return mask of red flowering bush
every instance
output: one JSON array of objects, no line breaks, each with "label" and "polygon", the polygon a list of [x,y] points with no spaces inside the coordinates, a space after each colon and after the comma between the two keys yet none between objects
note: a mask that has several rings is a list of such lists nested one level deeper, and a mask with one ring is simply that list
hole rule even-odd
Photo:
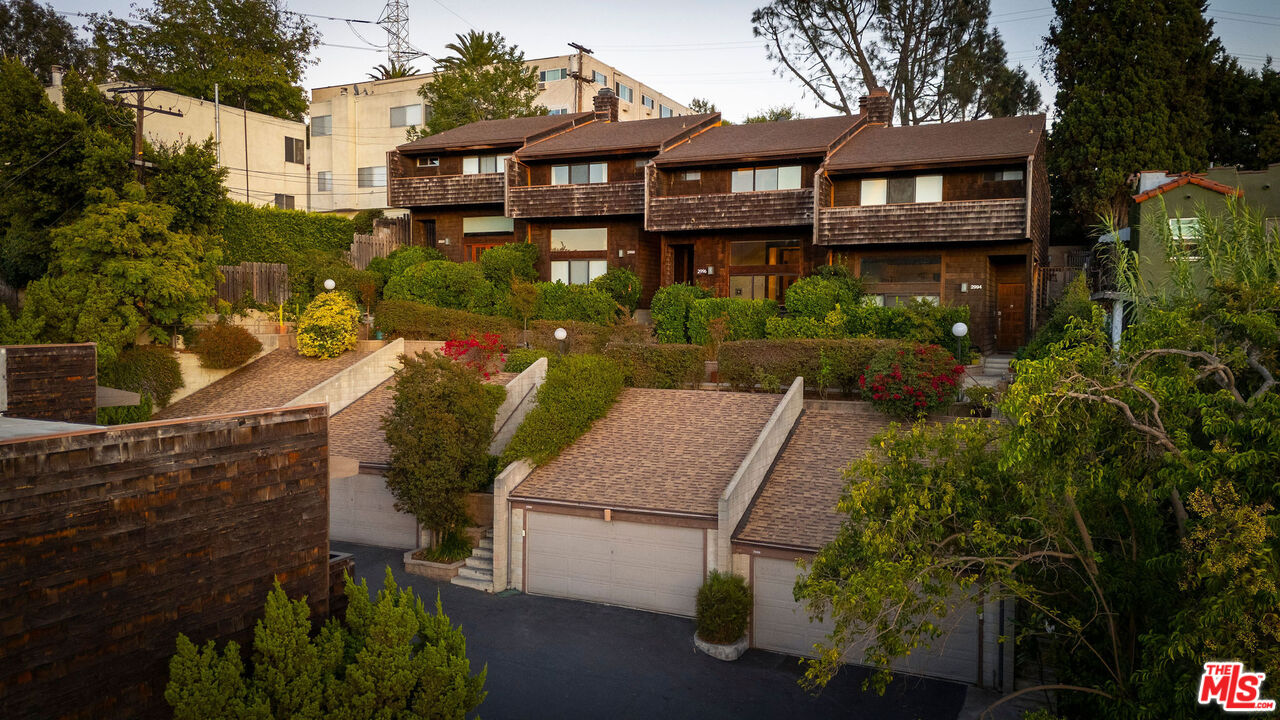
[{"label": "red flowering bush", "polygon": [[909,348],[886,347],[874,356],[859,379],[863,397],[869,398],[876,408],[892,416],[908,419],[921,417],[945,406],[954,399],[957,386],[965,368],[957,363],[951,354],[937,345],[917,345]]},{"label": "red flowering bush", "polygon": [[485,379],[489,379],[492,373],[506,361],[505,354],[506,348],[499,333],[485,333],[481,338],[472,335],[464,339],[451,339],[445,343],[441,351],[444,356],[479,372]]}]

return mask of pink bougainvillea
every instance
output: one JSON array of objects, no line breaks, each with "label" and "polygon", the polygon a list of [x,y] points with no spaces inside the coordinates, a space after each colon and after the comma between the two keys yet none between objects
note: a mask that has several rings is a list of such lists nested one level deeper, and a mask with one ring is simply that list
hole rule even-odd
[{"label": "pink bougainvillea", "polygon": [[486,380],[490,378],[495,369],[505,363],[505,354],[506,348],[502,341],[502,336],[497,333],[486,333],[480,337],[473,335],[463,339],[455,338],[446,342],[441,351],[444,356],[479,372]]},{"label": "pink bougainvillea", "polygon": [[920,417],[947,405],[955,398],[956,389],[965,368],[957,363],[950,353],[936,345],[917,345],[912,348],[889,348],[877,353],[859,379],[862,395],[883,412],[899,417],[908,418]]}]

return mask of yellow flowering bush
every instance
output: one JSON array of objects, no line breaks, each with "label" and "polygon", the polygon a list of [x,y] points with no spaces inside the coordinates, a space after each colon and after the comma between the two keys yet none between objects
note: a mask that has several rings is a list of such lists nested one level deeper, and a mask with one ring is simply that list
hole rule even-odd
[{"label": "yellow flowering bush", "polygon": [[306,308],[299,322],[297,345],[299,354],[320,358],[334,358],[356,346],[359,314],[356,304],[347,294],[339,292],[326,292],[318,295]]}]

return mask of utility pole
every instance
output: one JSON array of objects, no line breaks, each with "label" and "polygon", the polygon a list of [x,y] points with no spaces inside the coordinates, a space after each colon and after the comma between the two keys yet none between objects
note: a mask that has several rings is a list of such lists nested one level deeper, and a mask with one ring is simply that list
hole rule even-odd
[{"label": "utility pole", "polygon": [[136,179],[141,184],[144,180],[145,168],[154,165],[143,160],[144,146],[144,118],[147,113],[156,113],[179,117],[183,117],[182,112],[164,108],[150,107],[145,104],[145,93],[163,89],[155,86],[121,86],[109,90],[118,96],[124,93],[135,93],[135,102],[133,106],[135,113],[135,125],[132,152],[130,163],[136,166]]},{"label": "utility pole", "polygon": [[242,114],[244,131],[244,156],[246,185],[245,192],[245,199],[246,203],[250,203],[250,193],[249,186],[250,182],[249,169],[249,155],[247,125],[247,101],[242,98]]},{"label": "utility pole", "polygon": [[586,79],[584,71],[584,54],[591,54],[594,52],[580,44],[573,42],[567,44],[577,51],[577,66],[568,74],[575,80],[574,110],[575,113],[582,111],[582,87],[583,83]]},{"label": "utility pole", "polygon": [[221,154],[220,113],[220,95],[219,84],[215,83],[215,144],[216,160],[220,165],[222,161]]}]

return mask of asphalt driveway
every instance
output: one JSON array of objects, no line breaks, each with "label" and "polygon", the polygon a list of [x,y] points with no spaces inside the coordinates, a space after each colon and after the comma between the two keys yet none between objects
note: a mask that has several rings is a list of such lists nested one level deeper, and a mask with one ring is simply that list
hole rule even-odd
[{"label": "asphalt driveway", "polygon": [[386,566],[390,565],[399,584],[412,586],[430,607],[438,591],[447,615],[465,631],[472,668],[488,665],[487,696],[478,713],[487,720],[595,718],[675,719],[680,718],[748,720],[754,718],[904,720],[954,720],[965,701],[966,688],[960,684],[916,678],[897,677],[883,697],[859,688],[867,673],[857,667],[846,668],[815,698],[796,684],[803,672],[794,658],[753,649],[735,663],[720,662],[696,651],[691,640],[695,624],[688,619],[583,602],[518,594],[500,597],[404,573],[401,552],[334,541],[331,549],[355,554],[357,576],[367,579],[371,591],[381,588]]}]

